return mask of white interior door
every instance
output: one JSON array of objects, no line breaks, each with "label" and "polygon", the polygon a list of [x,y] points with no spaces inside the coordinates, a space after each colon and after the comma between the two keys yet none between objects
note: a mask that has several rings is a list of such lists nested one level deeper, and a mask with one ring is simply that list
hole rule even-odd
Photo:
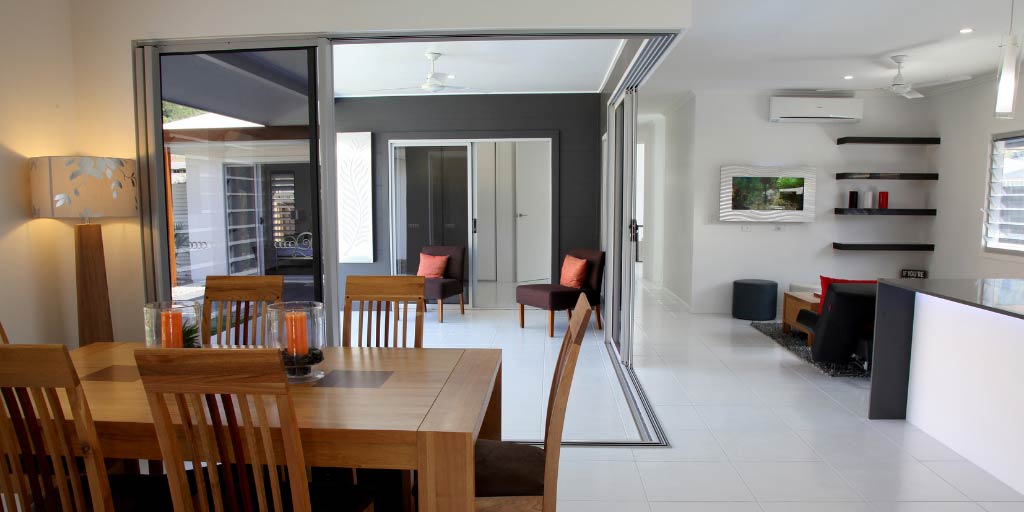
[{"label": "white interior door", "polygon": [[516,237],[516,282],[549,281],[551,277],[551,256],[552,252],[551,239],[551,144],[547,141],[520,141],[515,143]]}]

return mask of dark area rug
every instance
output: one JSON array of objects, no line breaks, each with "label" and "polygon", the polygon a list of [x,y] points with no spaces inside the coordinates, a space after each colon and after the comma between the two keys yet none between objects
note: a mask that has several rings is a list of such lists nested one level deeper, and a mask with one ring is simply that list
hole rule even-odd
[{"label": "dark area rug", "polygon": [[811,349],[803,338],[795,331],[788,334],[782,331],[782,322],[751,322],[751,326],[823,373],[832,377],[870,378],[870,371],[863,368],[859,363],[852,361],[848,363],[835,363],[817,362],[812,360]]}]

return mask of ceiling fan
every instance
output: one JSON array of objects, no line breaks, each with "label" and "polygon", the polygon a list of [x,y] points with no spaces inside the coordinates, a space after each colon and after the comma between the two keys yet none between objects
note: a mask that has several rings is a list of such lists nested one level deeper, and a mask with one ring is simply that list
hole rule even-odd
[{"label": "ceiling fan", "polygon": [[[915,84],[906,79],[903,75],[902,68],[908,57],[907,55],[895,55],[890,57],[893,62],[897,65],[897,70],[892,82],[889,86],[877,89],[890,92],[894,94],[902,96],[909,99],[914,99],[924,97],[924,95],[913,87],[929,87],[970,80],[973,76],[965,75],[956,76],[940,80]],[[818,92],[840,91],[845,89],[817,89]]]},{"label": "ceiling fan", "polygon": [[429,69],[424,82],[418,86],[410,87],[383,89],[375,89],[368,92],[423,91],[429,93],[435,93],[453,91],[472,91],[473,89],[466,87],[451,85],[446,82],[449,80],[454,80],[456,75],[437,71],[436,64],[443,54],[436,52],[428,52],[424,54],[429,63]]}]

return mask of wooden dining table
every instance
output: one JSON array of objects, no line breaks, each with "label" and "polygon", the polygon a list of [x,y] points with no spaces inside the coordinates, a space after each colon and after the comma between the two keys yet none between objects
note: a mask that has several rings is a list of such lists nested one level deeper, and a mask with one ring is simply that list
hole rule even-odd
[{"label": "wooden dining table", "polygon": [[[417,470],[418,480],[418,503],[421,511],[473,511],[475,494],[474,447],[476,439],[501,439],[501,351],[488,349],[326,348],[321,368],[326,374],[319,383],[291,386],[306,462],[310,466]],[[149,407],[135,363],[134,350],[145,346],[141,343],[99,342],[71,351],[71,357],[80,376],[106,458],[159,460],[161,456]]]}]

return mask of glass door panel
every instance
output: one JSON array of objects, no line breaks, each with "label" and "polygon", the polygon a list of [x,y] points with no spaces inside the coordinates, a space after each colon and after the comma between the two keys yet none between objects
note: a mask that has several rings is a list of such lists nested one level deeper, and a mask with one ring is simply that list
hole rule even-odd
[{"label": "glass door panel", "polygon": [[393,266],[396,274],[416,275],[419,265],[419,254],[424,246],[468,246],[470,229],[469,208],[469,198],[468,145],[452,146],[429,146],[410,145],[394,147],[393,181],[394,215],[394,240],[395,246]]},{"label": "glass door panel", "polygon": [[316,98],[314,48],[297,48],[160,55],[160,75],[164,155],[167,191],[171,290],[174,299],[200,299],[207,275],[285,275],[284,300],[320,300],[319,216],[317,162]]}]

